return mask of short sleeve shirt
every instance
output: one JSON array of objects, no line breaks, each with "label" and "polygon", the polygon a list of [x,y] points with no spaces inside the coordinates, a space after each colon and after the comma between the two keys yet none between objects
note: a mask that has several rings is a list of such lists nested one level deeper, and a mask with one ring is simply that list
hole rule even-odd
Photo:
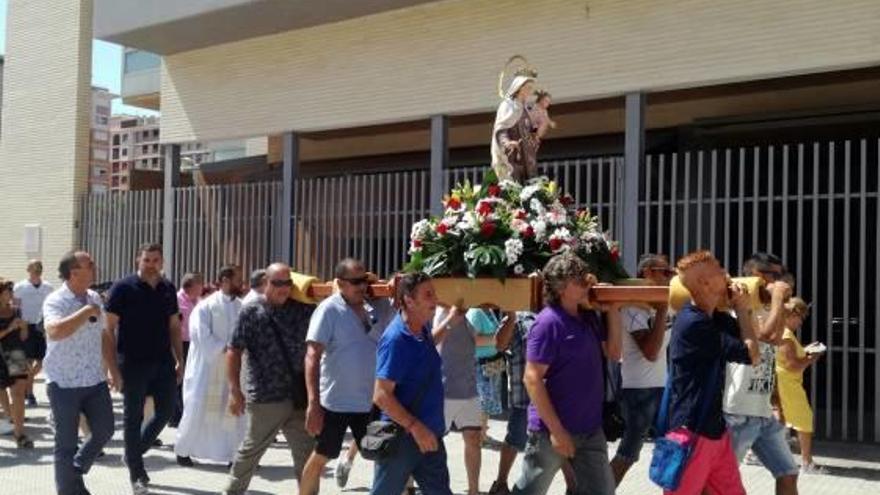
[{"label": "short sleeve shirt", "polygon": [[[442,361],[444,391],[446,399],[470,399],[478,396],[477,389],[475,361],[475,330],[466,318],[462,322],[449,328],[444,339],[438,346]],[[449,311],[439,307],[435,319],[435,325],[446,318]]]},{"label": "short sleeve shirt", "polygon": [[[304,374],[296,377],[291,375],[284,353],[288,356],[295,372],[299,374],[304,373],[305,343],[310,319],[315,307],[288,299],[283,305],[275,307],[263,300],[246,305],[242,308],[229,346],[247,353],[248,362],[245,392],[248,402],[261,403],[279,402],[293,399],[293,379],[303,379]],[[272,327],[273,320],[280,332],[284,347],[280,347],[275,332]]]},{"label": "short sleeve shirt", "polygon": [[[607,337],[606,330],[596,312],[584,312],[577,316],[570,315],[558,306],[549,306],[540,312],[529,333],[527,347],[527,361],[548,366],[544,379],[550,400],[564,428],[571,434],[592,434],[602,426],[602,406],[604,399],[604,364],[601,344]],[[529,431],[547,431],[547,427],[539,416],[536,406],[530,404],[528,412]]]},{"label": "short sleeve shirt", "polygon": [[169,329],[169,318],[179,313],[175,286],[168,279],[161,278],[155,287],[142,280],[135,274],[119,280],[111,287],[105,311],[119,316],[117,346],[120,362],[173,362]]},{"label": "short sleeve shirt", "polygon": [[627,306],[621,309],[622,337],[622,355],[621,372],[622,388],[629,389],[652,388],[664,387],[666,382],[667,366],[666,351],[669,340],[669,332],[664,330],[663,340],[656,361],[651,361],[646,358],[633,335],[638,332],[651,332],[654,326],[655,311],[635,306]]},{"label": "short sleeve shirt", "polygon": [[312,315],[306,340],[322,344],[324,348],[320,365],[320,400],[323,407],[334,412],[347,413],[365,413],[371,410],[378,341],[393,314],[390,302],[384,298],[365,305],[367,320],[362,320],[340,294],[334,294],[320,303]]},{"label": "short sleeve shirt", "polygon": [[[495,334],[499,327],[499,322],[491,312],[481,309],[474,309],[467,310],[466,318],[479,335],[484,336],[491,336]],[[478,358],[487,358],[497,355],[497,348],[493,345],[485,345],[483,346],[477,346],[475,350],[475,356]]]},{"label": "short sleeve shirt", "polygon": [[43,319],[43,304],[45,300],[54,290],[51,284],[43,282],[37,287],[28,280],[23,280],[14,285],[14,297],[20,301],[20,305],[22,317],[27,323],[32,325],[40,323]]},{"label": "short sleeve shirt", "polygon": [[530,401],[523,382],[526,357],[527,340],[529,332],[535,321],[536,315],[531,312],[517,312],[517,320],[510,346],[507,352],[507,358],[509,385],[509,402],[512,408],[526,408]]},{"label": "short sleeve shirt", "polygon": [[[391,322],[380,340],[377,352],[376,378],[395,382],[394,394],[397,400],[433,432],[438,438],[443,436],[445,432],[443,383],[442,383],[441,358],[434,345],[429,326],[423,328],[420,336],[413,335],[398,314]],[[423,394],[417,410],[413,410],[413,403],[420,393]],[[382,419],[391,420],[383,411]]]},{"label": "short sleeve shirt", "polygon": [[[763,342],[758,342],[760,359],[757,365],[734,363],[728,363],[727,368],[724,399],[724,412],[730,414],[769,418],[773,415],[771,400],[771,396],[775,388],[776,370],[775,356],[776,352],[775,347],[771,344]],[[765,320],[770,312],[763,309],[757,316],[758,321]]]},{"label": "short sleeve shirt", "polygon": [[[60,340],[48,339],[47,350],[43,363],[43,369],[49,383],[53,383],[62,388],[91,387],[106,380],[102,364],[102,332],[105,322],[103,313],[95,322],[87,321],[68,337]],[[90,290],[80,298],[63,283],[60,288],[48,296],[44,302],[43,311],[46,324],[50,324],[68,317],[78,311],[87,304],[101,305],[101,297],[95,292]]]}]

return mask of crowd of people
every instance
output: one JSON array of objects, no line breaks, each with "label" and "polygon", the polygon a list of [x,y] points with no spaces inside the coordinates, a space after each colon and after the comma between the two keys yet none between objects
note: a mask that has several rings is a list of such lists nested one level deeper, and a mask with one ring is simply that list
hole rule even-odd
[{"label": "crowd of people", "polygon": [[[368,286],[378,279],[358,260],[346,258],[334,268],[334,294],[318,303],[290,298],[295,277],[288,265],[276,262],[244,279],[240,266],[224,265],[211,285],[197,272],[183,275],[179,291],[164,275],[161,245],[139,247],[136,272],[119,280],[103,295],[94,292],[95,264],[88,252],[73,251],[57,264],[61,284],[56,290],[42,279],[43,264],[35,260],[27,266],[28,278],[16,284],[0,279],[0,405],[4,414],[0,433],[12,434],[18,449],[34,448],[23,421],[26,406],[35,404],[33,377],[44,373],[55,437],[54,466],[58,494],[87,495],[84,477],[115,432],[111,390],[122,394],[124,455],[133,494],[149,493],[150,478],[142,459],[168,424],[177,429],[174,450],[179,465],[196,470],[203,464],[229,465],[224,494],[245,493],[264,453],[281,432],[291,452],[299,494],[318,494],[326,466],[335,459],[335,483],[344,487],[358,453],[375,460],[371,493],[378,495],[408,493],[451,494],[448,462],[464,462],[469,495],[476,495],[488,481],[481,453],[488,442],[487,418],[506,412],[507,429],[488,494],[545,494],[561,470],[569,494],[612,494],[639,458],[645,440],[656,434],[690,446],[690,457],[672,494],[745,494],[738,465],[754,456],[776,480],[777,494],[796,494],[798,475],[825,472],[812,459],[812,412],[802,385],[802,372],[823,355],[800,345],[797,335],[810,307],[794,293],[794,279],[776,256],[759,252],[745,262],[741,275],[762,278],[765,296],[758,308],[708,251],[684,255],[673,268],[662,254],[643,255],[637,273],[651,285],[665,286],[676,273],[692,300],[675,311],[665,303],[600,304],[590,298],[596,271],[571,253],[554,256],[542,271],[544,307],[538,314],[439,302],[430,277],[420,273],[401,273],[392,281],[393,298],[374,298]],[[606,436],[607,402],[619,403],[624,430],[610,460]],[[448,460],[443,438],[454,431],[463,436],[464,454]],[[375,447],[376,425],[393,425],[380,453]],[[799,467],[789,447],[789,429],[795,430],[803,461]],[[510,476],[517,455],[523,454],[521,471]],[[659,416],[667,427],[657,432]],[[345,446],[348,431],[355,441]]]}]

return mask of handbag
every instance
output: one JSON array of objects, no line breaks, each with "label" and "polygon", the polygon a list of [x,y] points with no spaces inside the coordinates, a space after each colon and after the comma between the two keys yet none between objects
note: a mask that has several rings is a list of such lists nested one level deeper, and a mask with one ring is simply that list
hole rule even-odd
[{"label": "handbag", "polygon": [[292,385],[292,397],[294,409],[299,410],[305,410],[308,405],[308,396],[305,381],[305,371],[298,372],[294,366],[287,348],[284,343],[279,326],[274,319],[270,315],[269,321],[284,360],[291,375]]},{"label": "handbag", "polygon": [[[670,371],[661,401],[658,415],[655,425],[656,437],[649,473],[649,478],[663,489],[672,491],[677,489],[696,443],[696,434],[685,441],[669,438],[669,420],[668,415],[671,392],[671,382],[672,376]],[[720,361],[715,361],[708,379],[700,392],[701,404],[695,431],[699,430],[705,421],[712,401],[711,391],[715,389],[719,372]]]},{"label": "handbag", "polygon": [[[365,435],[361,438],[359,452],[363,458],[373,461],[382,461],[393,457],[396,453],[401,439],[406,432],[402,427],[393,421],[380,419],[380,409],[374,405],[371,414],[371,420],[368,424]],[[417,395],[407,409],[411,413],[416,415],[429,385],[437,370],[432,370],[427,375]]]},{"label": "handbag", "polygon": [[[611,379],[611,375],[608,370],[608,361],[603,357],[602,363],[605,382],[605,390],[606,394],[603,400],[603,407],[602,416],[603,422],[602,427],[607,442],[614,442],[621,438],[625,430],[625,421],[620,409],[618,398],[618,389],[615,384]],[[610,399],[607,394],[608,390],[611,390]]]}]

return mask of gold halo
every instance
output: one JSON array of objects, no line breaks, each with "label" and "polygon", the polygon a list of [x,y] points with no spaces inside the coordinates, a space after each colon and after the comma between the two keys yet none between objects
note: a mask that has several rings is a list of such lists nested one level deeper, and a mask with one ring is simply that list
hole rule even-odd
[{"label": "gold halo", "polygon": [[505,98],[504,85],[504,80],[510,70],[515,62],[520,62],[513,71],[514,77],[517,75],[528,75],[533,78],[537,78],[537,72],[524,56],[516,54],[510,57],[499,74],[498,83],[498,94],[501,99]]}]

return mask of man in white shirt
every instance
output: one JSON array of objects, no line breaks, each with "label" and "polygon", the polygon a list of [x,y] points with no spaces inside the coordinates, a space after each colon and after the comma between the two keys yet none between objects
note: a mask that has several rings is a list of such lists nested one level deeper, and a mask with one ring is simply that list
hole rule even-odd
[{"label": "man in white shirt", "polygon": [[[61,287],[46,298],[43,308],[48,345],[44,363],[48,385],[47,389],[55,427],[54,469],[57,494],[62,495],[81,495],[89,493],[82,479],[114,432],[114,415],[102,360],[102,345],[104,317],[100,295],[88,288],[94,280],[94,265],[88,253],[79,251],[66,254],[59,264],[60,275],[64,282]],[[85,415],[91,433],[80,447],[77,446],[80,415]]]},{"label": "man in white shirt", "polygon": [[34,378],[41,370],[43,358],[46,352],[46,339],[43,327],[43,304],[46,298],[54,289],[51,285],[42,280],[43,266],[42,262],[38,260],[31,260],[27,266],[28,277],[14,285],[14,297],[20,306],[23,319],[29,326],[28,339],[25,345],[25,351],[31,367],[28,383],[26,399],[28,406],[32,407],[38,405],[33,392],[33,384]]},{"label": "man in white shirt", "polygon": [[[644,438],[654,421],[667,379],[667,365],[666,348],[670,338],[667,329],[667,304],[660,304],[653,307],[645,305],[632,305],[621,308],[622,332],[621,390],[620,403],[625,422],[625,428],[615,456],[611,462],[615,482],[618,486],[629,468],[638,461]],[[641,257],[638,267],[638,277],[648,280],[651,285],[668,285],[673,272],[665,255],[655,254],[646,254]]]},{"label": "man in white shirt", "polygon": [[797,495],[797,482],[798,468],[786,440],[786,428],[774,417],[771,401],[775,383],[775,350],[784,330],[784,303],[791,295],[793,287],[781,280],[786,270],[778,257],[765,253],[755,253],[745,264],[742,272],[744,276],[755,276],[763,278],[771,295],[771,302],[752,315],[756,322],[756,334],[759,340],[760,362],[754,366],[742,364],[728,363],[723,401],[724,416],[731,433],[731,440],[737,459],[741,462],[750,448],[776,480],[776,493],[783,495]]}]

